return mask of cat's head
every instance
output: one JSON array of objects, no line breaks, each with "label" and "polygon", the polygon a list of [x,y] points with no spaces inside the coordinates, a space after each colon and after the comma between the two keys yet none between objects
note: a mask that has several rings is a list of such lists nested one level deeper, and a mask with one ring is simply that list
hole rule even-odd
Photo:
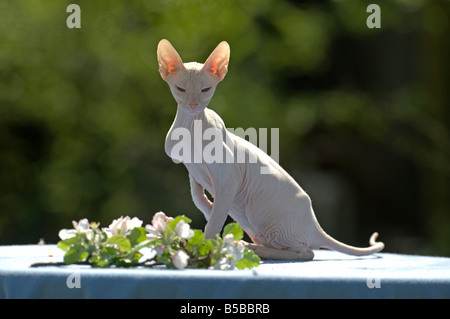
[{"label": "cat's head", "polygon": [[226,76],[230,54],[230,48],[227,42],[223,41],[213,51],[204,64],[193,62],[187,63],[183,63],[179,55],[169,41],[163,39],[158,43],[157,53],[160,75],[167,82],[176,101],[183,111],[193,114],[201,112],[207,107],[214,93],[217,84]]}]

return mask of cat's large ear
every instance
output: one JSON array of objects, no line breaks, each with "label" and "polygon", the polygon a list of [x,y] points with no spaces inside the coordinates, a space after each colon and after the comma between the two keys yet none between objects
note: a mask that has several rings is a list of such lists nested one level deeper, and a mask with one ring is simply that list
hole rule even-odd
[{"label": "cat's large ear", "polygon": [[172,74],[172,73],[176,72],[184,67],[182,60],[177,52],[168,40],[162,39],[158,45],[157,51],[157,55],[159,67],[159,71],[163,80],[166,80],[168,75]]},{"label": "cat's large ear", "polygon": [[217,76],[219,81],[222,81],[226,74],[228,69],[228,65],[230,56],[230,46],[226,41],[222,41],[214,50],[210,55],[204,64],[203,69],[205,71],[213,74]]}]

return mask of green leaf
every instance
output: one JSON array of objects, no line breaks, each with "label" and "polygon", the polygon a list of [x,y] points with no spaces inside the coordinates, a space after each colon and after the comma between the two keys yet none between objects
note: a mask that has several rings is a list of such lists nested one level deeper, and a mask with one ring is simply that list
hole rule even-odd
[{"label": "green leaf", "polygon": [[198,249],[199,255],[202,256],[207,255],[211,250],[215,248],[216,245],[214,240],[210,239],[206,240],[204,240],[199,244]]},{"label": "green leaf", "polygon": [[127,237],[130,240],[131,246],[135,246],[135,245],[144,241],[147,239],[146,232],[145,228],[141,227],[135,227]]},{"label": "green leaf", "polygon": [[118,246],[120,250],[120,251],[125,252],[130,250],[131,248],[131,244],[129,239],[120,234],[118,234],[109,238],[107,241],[108,244],[113,244]]},{"label": "green leaf", "polygon": [[103,258],[108,258],[113,257],[117,255],[117,251],[114,248],[110,247],[104,247],[101,252],[101,255],[99,255]]},{"label": "green leaf", "polygon": [[241,269],[248,268],[250,269],[256,267],[260,264],[260,259],[252,250],[246,249],[245,248],[243,258],[240,260],[235,262],[235,264],[236,268]]},{"label": "green leaf", "polygon": [[195,229],[194,232],[194,236],[189,239],[188,242],[189,244],[194,245],[199,245],[204,239],[204,233],[200,230]]},{"label": "green leaf", "polygon": [[71,246],[66,244],[62,241],[60,241],[57,243],[57,247],[64,251],[68,251],[69,250]]},{"label": "green leaf", "polygon": [[156,240],[152,239],[148,240],[145,240],[135,245],[130,252],[132,253],[136,253],[137,252],[143,248],[145,247],[149,247],[153,248],[157,246],[158,245]]},{"label": "green leaf", "polygon": [[228,223],[224,228],[222,238],[229,234],[233,234],[234,236],[234,240],[237,241],[241,240],[243,237],[243,231],[240,225],[236,223]]},{"label": "green leaf", "polygon": [[184,220],[187,224],[191,223],[191,219],[183,215],[181,215],[176,217],[166,225],[168,226],[168,227],[174,230],[176,226],[180,220]]},{"label": "green leaf", "polygon": [[82,240],[80,237],[75,236],[58,242],[56,246],[64,251],[68,251],[73,245],[80,244]]},{"label": "green leaf", "polygon": [[92,262],[94,267],[109,267],[117,257],[118,255],[117,251],[115,248],[111,247],[103,247],[101,251],[99,252],[98,256],[93,256],[90,260],[90,262]]},{"label": "green leaf", "polygon": [[114,265],[118,266],[116,267],[121,267],[125,268],[132,267],[134,264],[131,259],[127,258],[118,258],[114,261]]},{"label": "green leaf", "polygon": [[84,247],[80,246],[81,245],[77,245],[72,247],[68,250],[64,256],[64,262],[67,264],[73,264],[82,261],[86,258],[88,254]]},{"label": "green leaf", "polygon": [[133,264],[137,264],[143,255],[142,253],[137,252],[132,254],[128,257],[127,257]]}]

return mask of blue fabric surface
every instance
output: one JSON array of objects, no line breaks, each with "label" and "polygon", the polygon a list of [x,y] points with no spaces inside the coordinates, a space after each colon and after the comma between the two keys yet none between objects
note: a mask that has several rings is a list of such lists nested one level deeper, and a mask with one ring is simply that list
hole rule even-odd
[{"label": "blue fabric surface", "polygon": [[[132,269],[95,269],[82,265],[60,266],[50,266],[30,268],[31,264],[41,262],[62,262],[63,252],[54,245],[27,245],[25,246],[0,246],[0,298],[7,298],[186,298],[190,299],[205,298],[235,299],[322,298],[450,298],[450,258],[406,255],[382,253],[375,256],[361,257],[348,256],[336,252],[323,250],[315,251],[316,256],[314,261],[304,262],[266,261],[253,270],[241,270],[225,271],[194,269],[176,270],[140,268]],[[66,286],[69,277],[69,285],[79,284],[79,288]]]}]

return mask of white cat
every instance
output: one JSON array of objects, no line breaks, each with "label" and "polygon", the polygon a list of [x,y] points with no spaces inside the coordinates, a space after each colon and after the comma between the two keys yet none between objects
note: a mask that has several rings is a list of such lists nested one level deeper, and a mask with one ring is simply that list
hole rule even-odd
[{"label": "white cat", "polygon": [[[166,137],[165,150],[170,157],[182,161],[189,173],[192,197],[195,204],[206,217],[205,238],[214,238],[221,230],[229,214],[241,226],[253,242],[245,244],[261,257],[272,259],[311,260],[314,256],[312,249],[326,248],[353,255],[368,255],[381,251],[384,247],[383,243],[374,241],[378,234],[374,233],[370,239],[371,247],[357,248],[342,243],[334,239],[324,232],[318,223],[313,211],[310,198],[288,173],[273,159],[254,145],[228,131],[219,115],[207,107],[214,93],[217,84],[223,80],[227,72],[230,53],[228,42],[221,42],[211,54],[203,65],[195,62],[184,63],[169,41],[164,39],[159,42],[157,53],[160,75],[167,82],[178,105],[175,119]],[[246,162],[213,162],[200,160],[209,142],[202,134],[208,130],[215,129],[215,138],[221,138],[224,156],[235,157],[236,151],[244,151],[247,155],[256,159],[256,163]],[[174,151],[175,146],[179,146],[180,140],[183,136],[176,134],[180,128],[194,137],[194,141],[188,140],[191,153],[181,155]],[[205,189],[214,197],[213,204],[205,194]],[[260,174],[262,166],[271,174]]]}]

